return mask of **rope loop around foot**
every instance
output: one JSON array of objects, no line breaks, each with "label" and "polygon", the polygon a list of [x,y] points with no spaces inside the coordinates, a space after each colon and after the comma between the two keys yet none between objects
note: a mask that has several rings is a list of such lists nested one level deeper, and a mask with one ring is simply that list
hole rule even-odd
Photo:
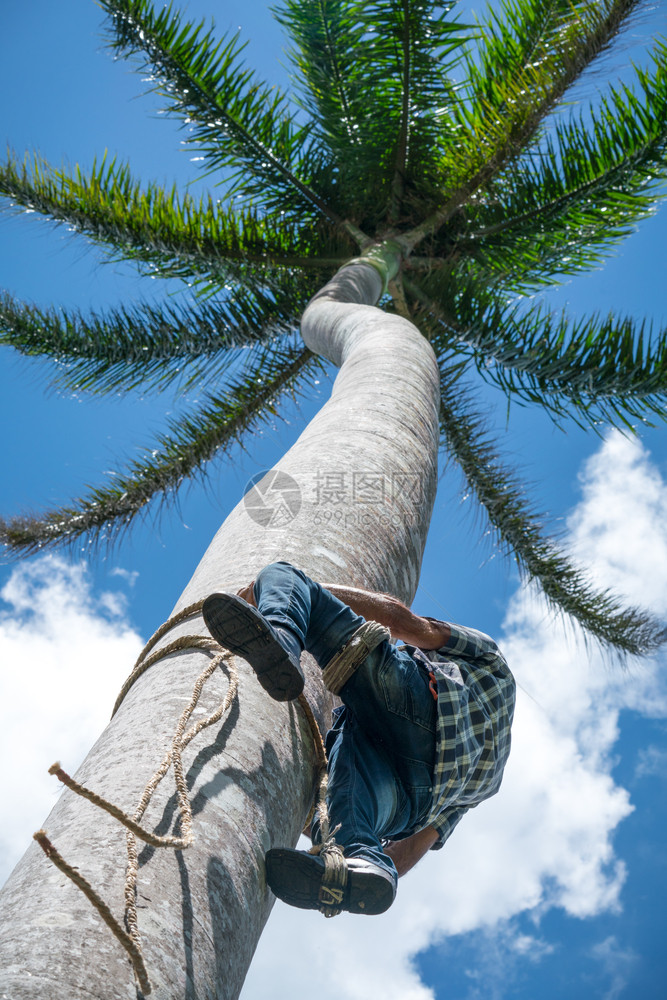
[{"label": "rope loop around foot", "polygon": [[319,911],[328,918],[338,915],[342,912],[342,908],[348,877],[348,870],[343,850],[332,838],[320,846],[319,856],[324,861],[324,869],[318,897]]},{"label": "rope loop around foot", "polygon": [[325,756],[325,766],[321,774],[316,808],[320,826],[320,843],[313,845],[309,852],[320,857],[325,865],[318,897],[318,909],[326,917],[332,917],[341,914],[347,880],[347,865],[342,847],[336,843],[335,836],[340,828],[340,823],[331,830],[327,801],[328,775]]}]

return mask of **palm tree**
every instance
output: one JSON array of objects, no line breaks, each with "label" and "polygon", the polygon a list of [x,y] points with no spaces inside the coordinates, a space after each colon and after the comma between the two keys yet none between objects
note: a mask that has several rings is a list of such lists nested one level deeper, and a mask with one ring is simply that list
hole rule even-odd
[{"label": "palm tree", "polygon": [[441,370],[441,433],[443,447],[458,464],[504,548],[553,605],[576,618],[588,633],[604,643],[632,653],[650,650],[663,634],[645,616],[624,610],[609,596],[594,593],[543,532],[518,474],[501,463],[499,449],[473,405],[478,378],[513,397],[597,430],[602,424],[630,425],[664,413],[665,340],[641,320],[602,314],[571,319],[532,305],[530,293],[595,264],[653,209],[665,170],[665,46],[656,42],[649,71],[638,71],[636,88],[610,87],[595,109],[562,119],[563,95],[618,36],[640,4],[634,0],[576,3],[507,3],[477,34],[455,22],[450,5],[405,2],[284,4],[277,14],[293,41],[296,98],[269,88],[242,65],[240,44],[187,23],[169,6],[157,14],[149,2],[103,2],[117,54],[142,57],[172,114],[186,123],[207,170],[221,172],[227,198],[194,198],[135,180],[128,166],[103,160],[88,173],[68,174],[37,159],[9,157],[0,171],[0,191],[12,203],[66,224],[102,246],[112,257],[132,259],[148,274],[179,278],[202,291],[194,306],[136,306],[93,316],[38,309],[4,294],[0,308],[1,340],[24,353],[58,359],[57,387],[102,392],[192,385],[203,377],[214,386],[195,413],[172,426],[140,462],[66,508],[3,522],[2,539],[12,552],[26,553],[86,536],[107,538],[204,470],[205,462],[247,434],[282,395],[303,390],[319,361],[293,334],[309,297],[349,258],[369,250],[401,264],[380,305],[413,321],[434,348]]},{"label": "palm tree", "polygon": [[[416,0],[284,2],[277,14],[292,40],[296,99],[270,89],[244,67],[236,38],[222,39],[147,0],[102,0],[116,53],[141,58],[172,114],[188,125],[188,138],[224,185],[225,199],[200,198],[138,183],[126,165],[101,160],[89,173],[67,173],[37,159],[9,157],[0,170],[0,191],[10,202],[65,223],[151,274],[180,278],[201,292],[194,306],[120,307],[101,316],[40,310],[5,295],[0,303],[1,340],[24,353],[57,358],[59,388],[111,392],[215,383],[196,412],[169,429],[146,458],[65,509],[3,522],[2,539],[16,553],[114,533],[203,470],[209,459],[252,430],[285,393],[302,391],[323,356],[342,366],[332,398],[279,467],[299,484],[304,507],[284,532],[269,533],[240,506],[227,521],[176,607],[183,608],[214,588],[239,586],[271,558],[288,557],[321,578],[388,590],[409,601],[414,594],[434,493],[437,438],[454,460],[505,548],[551,603],[613,651],[646,653],[664,641],[662,626],[640,610],[624,608],[609,592],[597,593],[544,533],[517,474],[506,466],[474,402],[479,379],[554,416],[596,429],[664,415],[665,338],[630,317],[554,315],[531,303],[532,292],[595,263],[653,208],[666,169],[667,49],[657,42],[647,71],[637,71],[636,88],[610,87],[596,108],[565,118],[561,109],[568,90],[625,28],[639,4],[633,0],[575,2],[512,0],[478,30],[457,24],[452,7]],[[178,871],[186,911],[212,928],[197,944],[186,936],[184,970],[163,944],[161,928],[184,926],[181,911],[147,930],[147,948],[158,981],[209,995],[235,996],[269,907],[256,863],[268,838],[294,840],[313,788],[307,750],[293,740],[299,721],[290,710],[268,706],[242,682],[242,724],[218,740],[232,759],[244,759],[231,794],[220,782],[220,747],[195,758],[190,776],[206,801],[207,821]],[[116,798],[133,796],[142,748],[161,739],[161,721],[192,685],[192,652],[145,674],[82,768],[86,782]],[[318,491],[343,486],[343,476],[387,505],[390,515],[361,522],[355,496],[345,495],[336,520],[325,521]],[[9,912],[21,912],[28,887],[37,907],[54,909],[48,886],[36,892],[42,862],[32,852],[19,867],[6,896]],[[48,823],[75,858],[85,857],[92,833],[66,796]],[[26,936],[13,916],[11,950],[63,952],[62,938]],[[119,861],[89,850],[86,864],[98,884],[114,889]],[[152,859],[165,886],[168,911],[175,877],[168,863]],[[233,971],[215,968],[229,930],[226,944],[240,955]],[[73,989],[81,989],[86,956],[78,965],[66,954]],[[73,897],[67,907],[88,921],[86,906]],[[102,929],[94,944],[105,956],[111,951]],[[106,836],[105,818],[95,821],[96,836]],[[226,853],[219,850],[222,829],[230,836]],[[282,726],[265,745],[264,732]]]}]

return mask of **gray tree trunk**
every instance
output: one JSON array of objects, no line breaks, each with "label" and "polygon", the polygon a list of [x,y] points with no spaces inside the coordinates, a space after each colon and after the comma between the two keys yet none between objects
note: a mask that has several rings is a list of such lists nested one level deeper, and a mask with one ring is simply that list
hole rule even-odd
[{"label": "gray tree trunk", "polygon": [[[356,264],[343,269],[305,311],[302,328],[306,344],[341,367],[331,397],[277,467],[298,483],[298,494],[275,482],[262,513],[241,502],[219,531],[174,610],[178,610],[215,590],[235,590],[252,579],[263,565],[286,558],[324,582],[350,584],[390,592],[409,602],[414,597],[436,485],[438,389],[437,367],[430,346],[409,322],[374,309],[382,282],[372,266]],[[311,735],[299,705],[274,703],[265,693],[241,660],[239,696],[228,718],[191,742],[184,757],[194,815],[194,845],[185,851],[143,849],[138,883],[139,927],[155,1000],[237,998],[273,899],[265,887],[263,856],[272,845],[295,845],[313,796],[316,771]],[[1,894],[0,997],[12,1000],[131,999],[137,997],[133,974],[125,952],[84,897],[32,843]],[[202,653],[184,652],[161,660],[139,679],[81,767],[77,779],[132,813],[147,781],[162,757],[204,662]],[[122,915],[125,850],[124,830],[106,814],[66,789],[44,825],[58,850],[90,880],[118,916]],[[165,833],[175,816],[174,790],[160,787],[144,823]],[[329,706],[314,663],[309,662],[307,694],[321,720]],[[210,680],[202,702],[208,712],[225,694],[227,679],[220,670]],[[198,617],[168,634],[165,643],[179,634],[206,633]]]}]

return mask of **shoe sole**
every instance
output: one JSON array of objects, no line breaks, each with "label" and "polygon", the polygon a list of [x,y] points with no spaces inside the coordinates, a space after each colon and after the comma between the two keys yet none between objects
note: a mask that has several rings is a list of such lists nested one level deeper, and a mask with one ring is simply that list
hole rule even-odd
[{"label": "shoe sole", "polygon": [[271,631],[262,615],[253,607],[236,595],[226,594],[211,594],[204,602],[202,611],[205,623],[212,636],[222,646],[247,660],[254,671],[261,685],[274,700],[281,701],[293,700],[300,695],[304,687],[304,679],[301,671]]},{"label": "shoe sole", "polygon": [[[288,849],[270,849],[266,856],[266,876],[268,885],[276,896],[288,904],[299,908],[310,909],[319,909],[323,870],[323,863],[318,856]],[[393,902],[395,894],[393,883],[382,875],[367,871],[363,872],[348,868],[346,885],[340,907],[348,912],[365,915],[377,915],[386,911]]]}]

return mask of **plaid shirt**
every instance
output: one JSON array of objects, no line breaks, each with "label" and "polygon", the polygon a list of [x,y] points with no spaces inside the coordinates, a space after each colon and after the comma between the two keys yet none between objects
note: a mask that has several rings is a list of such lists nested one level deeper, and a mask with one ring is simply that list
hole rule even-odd
[{"label": "plaid shirt", "polygon": [[435,674],[437,686],[437,728],[432,809],[426,824],[435,828],[440,836],[433,849],[441,848],[466,811],[498,791],[510,749],[510,733],[515,701],[515,682],[506,662],[492,638],[476,630],[450,623],[451,635],[446,644],[436,651],[425,651],[410,647],[411,655]]}]

